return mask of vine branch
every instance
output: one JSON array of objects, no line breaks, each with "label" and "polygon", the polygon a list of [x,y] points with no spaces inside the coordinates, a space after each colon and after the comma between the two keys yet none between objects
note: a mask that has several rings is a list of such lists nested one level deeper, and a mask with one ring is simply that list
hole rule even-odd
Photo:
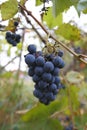
[{"label": "vine branch", "polygon": [[1,71],[11,63],[17,58],[21,55],[18,55],[16,56],[7,63],[7,64],[0,68],[0,72]]},{"label": "vine branch", "polygon": [[[50,36],[49,33],[45,28],[34,16],[31,11],[29,11],[23,6],[19,4],[19,6],[22,10],[26,11],[27,14],[32,17],[35,21],[35,22],[39,23],[38,24],[44,31],[47,35],[49,35],[50,38],[52,38],[52,39],[63,47],[69,52],[74,55],[77,59],[86,64],[87,64],[87,61],[83,59],[83,57],[83,55],[79,54],[76,53],[64,44],[58,40],[52,35],[50,33]],[[84,56],[85,57],[87,57],[87,56]]]}]

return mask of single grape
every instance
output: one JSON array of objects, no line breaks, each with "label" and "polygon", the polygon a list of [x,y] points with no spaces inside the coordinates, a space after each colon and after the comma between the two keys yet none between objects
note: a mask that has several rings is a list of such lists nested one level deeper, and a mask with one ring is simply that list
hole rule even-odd
[{"label": "single grape", "polygon": [[11,37],[11,32],[9,31],[7,32],[6,33],[6,39],[10,37]]},{"label": "single grape", "polygon": [[49,84],[48,83],[43,81],[44,80],[42,80],[38,82],[38,87],[41,89],[46,88]]},{"label": "single grape", "polygon": [[27,49],[31,54],[36,53],[36,46],[34,44],[30,44],[32,45],[29,45]]},{"label": "single grape", "polygon": [[21,36],[18,34],[16,34],[15,40],[18,44],[20,42]]},{"label": "single grape", "polygon": [[43,81],[48,82],[48,83],[52,81],[52,77],[51,73],[45,73],[47,72],[43,73],[42,77]]},{"label": "single grape", "polygon": [[45,64],[45,60],[44,57],[40,56],[39,55],[36,59],[36,65],[39,66],[43,66]]},{"label": "single grape", "polygon": [[33,78],[33,81],[37,83],[38,82],[41,80],[41,77],[37,76],[39,75],[34,74],[32,80]]},{"label": "single grape", "polygon": [[47,72],[52,72],[54,70],[54,66],[52,62],[48,61],[44,64],[44,71]]},{"label": "single grape", "polygon": [[55,76],[55,82],[54,83],[58,86],[60,82],[60,78],[57,76]]},{"label": "single grape", "polygon": [[61,57],[58,56],[54,58],[53,61],[53,62],[56,67],[63,68],[65,64]]},{"label": "single grape", "polygon": [[35,56],[31,55],[33,54],[29,54],[25,56],[25,62],[28,66],[32,66],[35,65]]},{"label": "single grape", "polygon": [[62,57],[64,54],[62,50],[59,50],[58,52],[58,56]]},{"label": "single grape", "polygon": [[57,85],[53,83],[49,86],[49,90],[53,92],[53,91],[57,89]]},{"label": "single grape", "polygon": [[18,24],[18,21],[15,21],[14,23],[14,27],[15,25],[17,28]]},{"label": "single grape", "polygon": [[43,96],[43,95],[39,90],[35,89],[33,92],[34,96],[38,98],[42,98]]},{"label": "single grape", "polygon": [[50,101],[56,100],[55,99],[55,97],[52,92],[49,92],[45,94],[45,98],[49,100]]},{"label": "single grape", "polygon": [[47,100],[44,96],[43,98],[39,99],[40,102],[46,105],[47,105],[51,102],[48,100]]},{"label": "single grape", "polygon": [[36,67],[35,68],[35,74],[38,74],[36,75],[41,76],[43,73],[43,67],[38,66]]},{"label": "single grape", "polygon": [[53,71],[53,75],[56,76],[58,76],[60,71],[61,70],[57,67],[55,67]]},{"label": "single grape", "polygon": [[28,71],[28,75],[31,76],[33,76],[35,74],[34,69],[35,68],[31,66]]}]

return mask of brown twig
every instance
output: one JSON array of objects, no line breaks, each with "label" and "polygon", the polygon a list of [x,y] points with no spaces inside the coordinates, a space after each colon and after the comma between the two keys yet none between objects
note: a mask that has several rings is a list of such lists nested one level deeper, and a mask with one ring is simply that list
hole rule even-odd
[{"label": "brown twig", "polygon": [[36,33],[42,41],[42,42],[46,43],[46,41],[37,30],[34,26],[26,15],[24,11],[25,10],[22,10],[22,14],[23,14],[28,24],[29,23],[32,27],[32,28]]},{"label": "brown twig", "polygon": [[49,35],[50,38],[51,38],[56,42],[66,49],[66,50],[72,54],[79,60],[86,64],[87,64],[87,61],[85,60],[81,57],[78,56],[80,55],[74,52],[74,51],[69,48],[64,44],[56,39],[53,35],[50,34],[50,36],[49,33],[45,28],[34,16],[30,10],[29,12],[26,8],[19,4],[19,6],[22,10],[26,11],[26,13],[32,17],[44,31],[47,35]]},{"label": "brown twig", "polygon": [[19,56],[16,56],[5,65],[4,66],[0,68],[0,72],[1,71],[11,63],[17,58],[21,55],[17,55]]}]

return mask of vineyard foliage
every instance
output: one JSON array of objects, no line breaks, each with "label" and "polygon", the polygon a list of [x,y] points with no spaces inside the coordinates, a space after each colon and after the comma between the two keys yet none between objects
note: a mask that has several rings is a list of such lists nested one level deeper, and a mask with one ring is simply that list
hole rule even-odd
[{"label": "vineyard foliage", "polygon": [[[21,1],[13,0],[7,0],[0,3],[0,17],[1,15],[0,22],[0,118],[0,130],[44,130],[87,130],[87,44],[87,32],[80,28],[77,23],[73,20],[68,22],[64,22],[64,13],[66,13],[73,7],[77,13],[79,19],[82,15],[87,16],[87,0],[45,0],[46,2],[44,4],[44,0],[32,0],[33,2],[29,0],[19,0]],[[55,100],[51,103],[49,105],[45,105],[39,102],[37,98],[33,94],[35,84],[32,80],[30,76],[28,76],[28,67],[25,62],[26,57],[29,53],[27,47],[31,44],[35,44],[38,50],[42,51],[46,53],[45,60],[47,60],[46,57],[49,53],[47,52],[52,52],[52,55],[58,48],[59,52],[61,49],[64,53],[63,58],[65,65],[61,70],[60,74],[59,74],[61,82],[63,85],[62,89],[60,89]],[[53,35],[58,42],[54,42]],[[54,47],[50,45],[50,40],[52,44],[53,42]],[[23,65],[26,69],[22,70]],[[86,28],[87,26],[87,22],[84,26]],[[31,3],[34,4],[31,8]],[[13,65],[13,70],[10,69]],[[10,34],[11,39],[8,38]],[[34,5],[34,11],[32,8]],[[33,55],[36,56],[35,52]],[[18,66],[16,67],[16,62]]]}]

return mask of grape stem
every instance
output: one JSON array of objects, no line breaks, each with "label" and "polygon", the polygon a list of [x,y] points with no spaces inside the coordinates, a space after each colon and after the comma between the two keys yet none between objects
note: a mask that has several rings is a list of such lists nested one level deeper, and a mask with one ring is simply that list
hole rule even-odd
[{"label": "grape stem", "polygon": [[23,6],[19,4],[19,6],[22,10],[26,11],[27,14],[33,18],[36,22],[37,24],[38,22],[38,24],[43,30],[47,35],[49,35],[50,38],[52,38],[52,39],[63,47],[69,52],[74,55],[77,59],[86,64],[87,64],[87,61],[84,59],[83,58],[86,57],[87,59],[87,56],[85,54],[84,57],[83,56],[83,54],[78,54],[76,53],[64,44],[58,40],[52,35],[50,33],[50,36],[49,33],[45,28],[34,16],[31,11],[29,11]]}]

